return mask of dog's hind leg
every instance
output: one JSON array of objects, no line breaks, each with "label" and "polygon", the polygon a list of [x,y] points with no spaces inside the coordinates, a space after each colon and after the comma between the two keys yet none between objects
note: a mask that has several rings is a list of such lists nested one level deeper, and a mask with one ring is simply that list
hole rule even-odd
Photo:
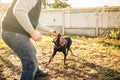
[{"label": "dog's hind leg", "polygon": [[64,56],[64,65],[66,65],[66,58],[67,54],[65,49],[63,52]]},{"label": "dog's hind leg", "polygon": [[74,56],[72,51],[70,47],[69,49],[70,51],[72,56]]},{"label": "dog's hind leg", "polygon": [[67,56],[69,51],[70,51],[72,56],[73,56],[73,53],[70,47],[68,48],[67,49]]},{"label": "dog's hind leg", "polygon": [[68,55],[69,49],[67,47],[66,51],[66,55]]}]

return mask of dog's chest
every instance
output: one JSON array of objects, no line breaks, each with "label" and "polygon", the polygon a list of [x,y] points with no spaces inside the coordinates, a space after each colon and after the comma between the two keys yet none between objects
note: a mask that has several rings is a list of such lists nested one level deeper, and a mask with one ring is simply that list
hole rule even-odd
[{"label": "dog's chest", "polygon": [[59,41],[60,46],[65,46],[67,43],[67,39],[66,41],[65,37],[60,37],[60,43]]},{"label": "dog's chest", "polygon": [[60,51],[58,52],[65,50],[66,50],[67,44],[68,42],[65,37],[60,37],[59,40],[59,42],[57,42],[57,39],[55,43],[56,43],[54,46],[55,50]]}]

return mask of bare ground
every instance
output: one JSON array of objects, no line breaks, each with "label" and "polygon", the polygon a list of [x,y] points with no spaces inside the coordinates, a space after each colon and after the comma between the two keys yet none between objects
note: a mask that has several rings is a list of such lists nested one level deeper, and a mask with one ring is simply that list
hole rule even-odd
[{"label": "bare ground", "polygon": [[[54,58],[50,65],[49,64],[47,68],[44,68],[49,59],[52,54],[53,45],[52,41],[52,37],[51,37],[44,35],[42,41],[38,43],[33,41],[33,43],[35,46],[38,52],[36,56],[37,56],[39,64],[39,67],[43,70],[44,70],[48,71],[50,75],[48,77],[42,78],[37,79],[40,80],[120,80],[120,41],[111,39],[112,40],[100,38],[87,38],[83,36],[82,37],[76,36],[71,36],[71,37],[73,41],[72,48],[74,55],[73,57],[70,53],[69,53],[67,57],[67,66],[64,66],[63,63],[63,54],[59,52],[57,54]],[[21,65],[20,61],[12,51],[5,45],[1,39],[0,40],[0,80],[18,80],[20,75],[21,67]]]}]

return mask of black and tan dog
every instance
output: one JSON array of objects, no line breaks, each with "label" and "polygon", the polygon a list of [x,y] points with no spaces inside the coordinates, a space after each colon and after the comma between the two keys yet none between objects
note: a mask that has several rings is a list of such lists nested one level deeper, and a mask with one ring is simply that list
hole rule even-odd
[{"label": "black and tan dog", "polygon": [[54,46],[53,53],[46,66],[48,66],[52,60],[54,56],[55,56],[57,52],[63,52],[64,56],[64,66],[66,63],[66,58],[69,51],[70,51],[73,56],[73,53],[70,47],[71,47],[72,41],[70,37],[67,37],[61,36],[59,33],[56,38],[53,39]]}]

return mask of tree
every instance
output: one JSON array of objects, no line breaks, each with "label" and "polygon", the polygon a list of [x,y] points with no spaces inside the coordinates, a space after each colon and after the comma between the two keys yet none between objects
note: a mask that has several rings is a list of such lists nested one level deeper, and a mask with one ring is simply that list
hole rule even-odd
[{"label": "tree", "polygon": [[54,3],[50,4],[47,5],[51,8],[63,8],[70,7],[70,4],[67,3],[68,0],[54,0]]},{"label": "tree", "polygon": [[49,0],[43,0],[43,8],[46,9],[48,1]]}]

